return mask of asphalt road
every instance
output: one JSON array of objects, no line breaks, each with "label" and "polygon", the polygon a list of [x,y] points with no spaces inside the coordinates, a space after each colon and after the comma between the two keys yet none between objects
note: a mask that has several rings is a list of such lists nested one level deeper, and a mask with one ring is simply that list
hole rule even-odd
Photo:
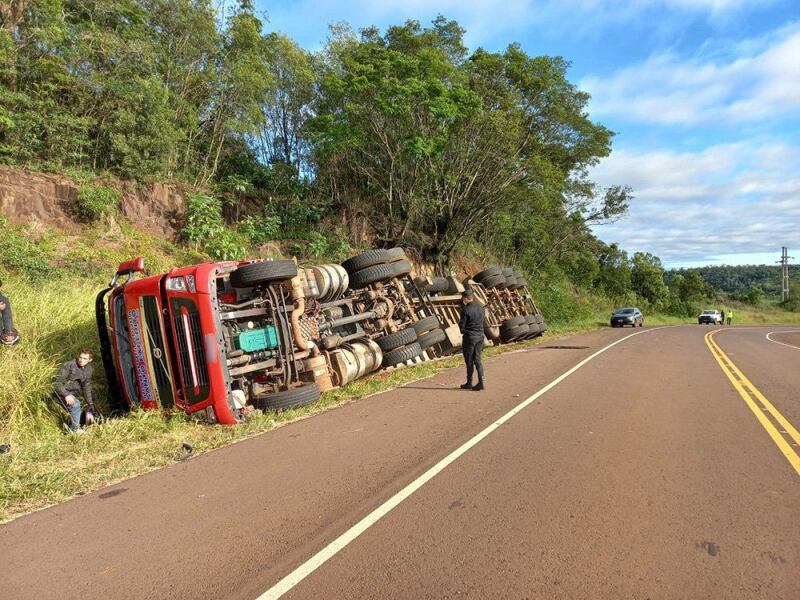
[{"label": "asphalt road", "polygon": [[247,441],[120,484],[0,526],[0,598],[253,598],[283,597],[288,599],[411,598],[800,598],[800,440],[793,437],[800,422],[800,331],[787,327],[684,327],[657,329],[608,329],[567,338],[486,361],[488,390],[478,393],[456,389],[463,380],[459,369],[303,420]]}]

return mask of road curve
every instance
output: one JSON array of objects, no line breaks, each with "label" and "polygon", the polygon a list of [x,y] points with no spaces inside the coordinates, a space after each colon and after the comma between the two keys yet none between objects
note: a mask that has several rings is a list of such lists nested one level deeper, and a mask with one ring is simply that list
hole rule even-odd
[{"label": "road curve", "polygon": [[[709,327],[687,326],[648,331],[625,340],[593,358],[487,435],[286,593],[284,598],[564,598],[587,597],[675,598],[799,598],[800,589],[800,479],[715,360],[703,338]],[[457,369],[317,416],[0,526],[0,598],[257,598],[447,456],[583,360],[633,331],[604,329],[491,359],[487,365],[488,391],[461,392],[462,372]],[[713,337],[729,358],[796,428],[800,424],[798,351],[767,340],[766,333],[792,328],[736,327],[723,329]]]}]

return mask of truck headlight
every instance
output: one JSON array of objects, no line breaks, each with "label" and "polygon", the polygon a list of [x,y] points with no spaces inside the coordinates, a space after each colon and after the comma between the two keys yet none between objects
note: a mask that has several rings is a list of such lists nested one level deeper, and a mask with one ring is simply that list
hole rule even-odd
[{"label": "truck headlight", "polygon": [[188,290],[193,293],[196,293],[195,275],[187,275],[185,279],[188,287]]},{"label": "truck headlight", "polygon": [[187,291],[186,283],[183,277],[179,276],[177,277],[171,277],[167,279],[166,284],[166,288],[171,291]]}]

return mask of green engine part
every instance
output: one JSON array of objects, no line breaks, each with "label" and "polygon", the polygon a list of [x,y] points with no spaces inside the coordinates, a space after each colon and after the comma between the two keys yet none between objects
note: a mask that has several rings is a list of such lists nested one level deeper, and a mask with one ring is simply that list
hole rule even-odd
[{"label": "green engine part", "polygon": [[246,352],[253,352],[268,349],[277,348],[278,344],[277,336],[277,332],[274,326],[266,326],[268,327],[244,331],[236,339],[236,347]]}]

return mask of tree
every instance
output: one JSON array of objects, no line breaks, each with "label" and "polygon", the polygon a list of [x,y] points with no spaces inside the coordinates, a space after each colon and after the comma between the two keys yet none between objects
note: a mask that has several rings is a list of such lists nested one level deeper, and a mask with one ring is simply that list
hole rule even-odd
[{"label": "tree", "polygon": [[654,308],[662,306],[669,296],[669,291],[664,282],[664,271],[660,259],[649,253],[636,252],[632,257],[631,285],[634,292],[640,297],[644,299]]},{"label": "tree", "polygon": [[764,299],[765,294],[763,290],[759,287],[752,284],[746,296],[746,301],[753,306],[760,306]]},{"label": "tree", "polygon": [[631,269],[626,251],[620,249],[617,244],[610,244],[601,251],[599,257],[599,274],[595,285],[611,298],[618,299],[624,298],[631,290]]},{"label": "tree", "polygon": [[334,198],[350,212],[365,217],[381,243],[415,245],[423,256],[445,268],[456,245],[482,231],[498,212],[514,214],[541,200],[555,198],[564,213],[613,216],[626,209],[625,193],[617,190],[598,199],[603,208],[590,209],[599,192],[585,179],[588,168],[609,152],[611,132],[587,119],[585,109],[588,97],[566,80],[567,63],[561,58],[529,57],[515,44],[502,53],[490,53],[480,49],[467,58],[459,25],[440,17],[425,30],[415,21],[389,28],[383,37],[375,28],[364,30],[360,39],[336,37],[329,43],[316,116],[309,122],[318,173]]}]

